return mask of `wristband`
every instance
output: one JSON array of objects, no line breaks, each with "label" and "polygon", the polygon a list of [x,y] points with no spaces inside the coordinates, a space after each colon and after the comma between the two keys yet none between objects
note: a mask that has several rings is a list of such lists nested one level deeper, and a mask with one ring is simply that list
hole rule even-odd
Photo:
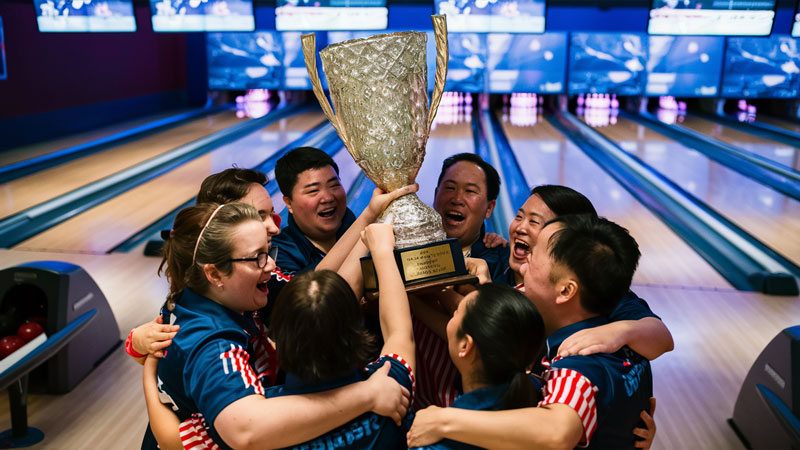
[{"label": "wristband", "polygon": [[136,351],[133,347],[132,340],[133,331],[132,329],[126,340],[125,347],[125,352],[131,356],[135,358],[141,358],[147,356],[146,354],[141,354]]}]

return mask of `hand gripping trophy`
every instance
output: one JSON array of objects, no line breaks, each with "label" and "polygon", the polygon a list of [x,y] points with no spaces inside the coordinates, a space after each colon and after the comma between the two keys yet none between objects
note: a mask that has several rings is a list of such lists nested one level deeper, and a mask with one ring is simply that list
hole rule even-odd
[{"label": "hand gripping trophy", "polygon": [[[323,110],[357,164],[376,185],[386,192],[413,183],[423,161],[427,139],[443,93],[447,70],[448,52],[445,16],[432,16],[437,52],[434,92],[428,109],[426,49],[427,34],[423,32],[400,32],[350,40],[327,46],[320,54],[335,109],[335,114],[323,92],[316,66],[316,43],[314,34],[302,35],[304,57],[314,92]],[[412,193],[394,200],[379,218],[377,222],[392,223],[396,239],[396,257],[408,291],[427,287],[477,281],[475,277],[467,274],[458,240],[446,238],[440,215]],[[370,259],[361,260],[367,291],[378,289]]]}]

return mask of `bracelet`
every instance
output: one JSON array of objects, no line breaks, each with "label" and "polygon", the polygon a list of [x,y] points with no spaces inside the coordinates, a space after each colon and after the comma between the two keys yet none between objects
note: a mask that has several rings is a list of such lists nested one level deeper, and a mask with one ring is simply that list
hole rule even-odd
[{"label": "bracelet", "polygon": [[131,356],[135,358],[141,358],[147,356],[146,354],[141,354],[136,351],[133,347],[132,340],[133,331],[132,329],[126,340],[125,347],[125,352]]}]

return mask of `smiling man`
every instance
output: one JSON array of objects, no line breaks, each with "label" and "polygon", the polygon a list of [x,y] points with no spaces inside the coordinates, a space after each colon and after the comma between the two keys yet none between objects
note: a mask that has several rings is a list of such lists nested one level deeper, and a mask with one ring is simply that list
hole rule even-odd
[{"label": "smiling man", "polygon": [[436,188],[433,207],[442,216],[444,229],[448,237],[458,239],[465,256],[484,259],[487,263],[492,275],[500,267],[505,268],[505,264],[502,247],[487,248],[483,241],[485,233],[484,220],[490,217],[496,204],[501,182],[497,171],[479,156],[472,153],[459,153],[444,160]]},{"label": "smiling man", "polygon": [[300,147],[290,151],[276,162],[275,176],[289,212],[288,225],[272,240],[280,247],[277,264],[284,270],[290,272],[301,272],[314,269],[356,219],[353,212],[346,207],[346,193],[340,182],[337,165],[329,155],[321,150],[311,147]]}]

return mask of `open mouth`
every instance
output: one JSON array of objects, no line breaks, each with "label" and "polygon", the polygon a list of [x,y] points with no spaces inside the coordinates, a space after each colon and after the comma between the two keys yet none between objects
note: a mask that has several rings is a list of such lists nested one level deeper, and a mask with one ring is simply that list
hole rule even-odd
[{"label": "open mouth", "polygon": [[336,211],[336,207],[332,207],[321,211],[317,214],[321,217],[324,218],[328,218],[332,217],[335,213]]},{"label": "open mouth", "polygon": [[526,258],[529,253],[530,255],[530,246],[526,243],[520,240],[516,239],[515,238],[513,246],[513,254],[516,259],[522,259]]},{"label": "open mouth", "polygon": [[256,286],[259,291],[266,293],[268,292],[268,280],[265,280],[265,281],[258,283]]},{"label": "open mouth", "polygon": [[444,215],[445,222],[451,226],[455,226],[459,225],[464,222],[465,218],[464,215],[458,212],[449,212]]}]

